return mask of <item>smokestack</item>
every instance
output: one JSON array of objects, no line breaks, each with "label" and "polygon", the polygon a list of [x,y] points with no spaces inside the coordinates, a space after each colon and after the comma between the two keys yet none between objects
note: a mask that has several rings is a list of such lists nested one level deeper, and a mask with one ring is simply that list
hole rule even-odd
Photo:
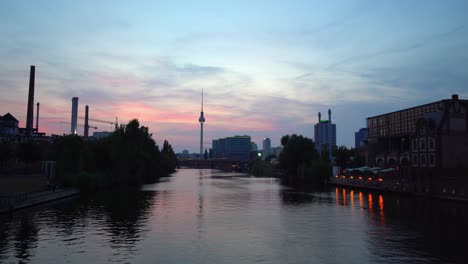
[{"label": "smokestack", "polygon": [[87,104],[85,107],[85,116],[84,133],[84,137],[87,138],[88,138],[89,132],[88,116],[89,108]]},{"label": "smokestack", "polygon": [[29,84],[28,103],[27,111],[26,130],[26,135],[31,135],[33,128],[33,117],[34,97],[35,77],[35,66],[31,64],[30,69],[30,77]]},{"label": "smokestack", "polygon": [[321,119],[321,114],[322,113],[318,112],[318,123],[320,123]]},{"label": "smokestack", "polygon": [[78,102],[79,98],[77,97],[73,97],[72,100],[72,108],[71,125],[71,134],[77,134],[77,118],[78,106]]},{"label": "smokestack", "polygon": [[331,109],[329,109],[328,112],[329,119],[328,124],[328,139],[329,145],[328,143],[329,151],[329,160],[332,161],[332,145],[333,141],[332,136],[333,135],[332,130],[333,128],[331,120]]},{"label": "smokestack", "polygon": [[39,102],[35,105],[37,105],[36,118],[36,131],[38,134],[39,130],[38,128],[39,120],[39,110],[40,104]]}]

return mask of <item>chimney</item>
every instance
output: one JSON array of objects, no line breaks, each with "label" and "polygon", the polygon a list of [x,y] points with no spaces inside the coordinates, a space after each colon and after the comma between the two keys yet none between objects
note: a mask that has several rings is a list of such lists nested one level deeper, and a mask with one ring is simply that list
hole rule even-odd
[{"label": "chimney", "polygon": [[318,116],[318,123],[320,123],[321,119],[321,114],[319,111]]},{"label": "chimney", "polygon": [[73,97],[72,100],[72,108],[71,125],[71,134],[77,134],[77,118],[78,106],[78,102],[79,98],[77,97]]},{"label": "chimney", "polygon": [[29,84],[28,103],[27,110],[26,131],[26,135],[28,135],[28,136],[32,134],[33,126],[33,117],[34,97],[35,76],[35,66],[31,64],[30,69],[30,77]]},{"label": "chimney", "polygon": [[89,132],[88,115],[89,110],[89,106],[87,104],[85,107],[85,116],[84,133],[84,137],[87,138],[88,138]]},{"label": "chimney", "polygon": [[39,133],[38,125],[39,123],[39,110],[40,104],[39,102],[35,105],[37,105],[36,118],[36,133]]}]

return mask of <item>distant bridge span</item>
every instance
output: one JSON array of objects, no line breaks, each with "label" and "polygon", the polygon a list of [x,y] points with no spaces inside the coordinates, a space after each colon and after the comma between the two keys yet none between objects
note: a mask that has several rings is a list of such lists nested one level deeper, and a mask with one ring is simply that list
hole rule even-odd
[{"label": "distant bridge span", "polygon": [[198,168],[215,169],[224,170],[228,170],[243,171],[246,167],[248,163],[248,161],[237,161],[222,159],[213,159],[209,160],[199,159],[184,159],[182,160],[178,160],[178,163],[179,167]]}]

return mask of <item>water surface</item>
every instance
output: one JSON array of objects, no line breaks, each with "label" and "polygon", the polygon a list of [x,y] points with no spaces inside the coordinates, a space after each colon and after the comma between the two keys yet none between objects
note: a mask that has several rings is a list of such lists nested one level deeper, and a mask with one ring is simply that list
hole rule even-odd
[{"label": "water surface", "polygon": [[118,191],[64,201],[18,212],[10,217],[0,217],[0,263],[226,263],[465,263],[468,255],[466,248],[468,210],[466,204],[410,197],[405,197],[333,187],[321,192],[306,192],[284,186],[276,179],[249,177],[245,175],[206,170],[181,169],[171,177],[162,179],[159,183],[144,186],[141,191]]}]

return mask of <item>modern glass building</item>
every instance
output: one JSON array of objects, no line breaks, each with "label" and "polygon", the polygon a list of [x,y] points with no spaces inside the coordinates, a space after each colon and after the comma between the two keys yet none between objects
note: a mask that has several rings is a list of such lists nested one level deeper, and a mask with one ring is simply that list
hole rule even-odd
[{"label": "modern glass building", "polygon": [[246,161],[250,160],[251,144],[251,137],[246,135],[242,136],[236,136],[223,138],[212,141],[213,157],[214,158],[222,159],[226,159],[234,161]]},{"label": "modern glass building", "polygon": [[355,132],[355,149],[361,149],[364,145],[364,141],[366,141],[368,137],[368,131],[370,131],[366,128],[362,128],[358,130],[360,131]]}]

